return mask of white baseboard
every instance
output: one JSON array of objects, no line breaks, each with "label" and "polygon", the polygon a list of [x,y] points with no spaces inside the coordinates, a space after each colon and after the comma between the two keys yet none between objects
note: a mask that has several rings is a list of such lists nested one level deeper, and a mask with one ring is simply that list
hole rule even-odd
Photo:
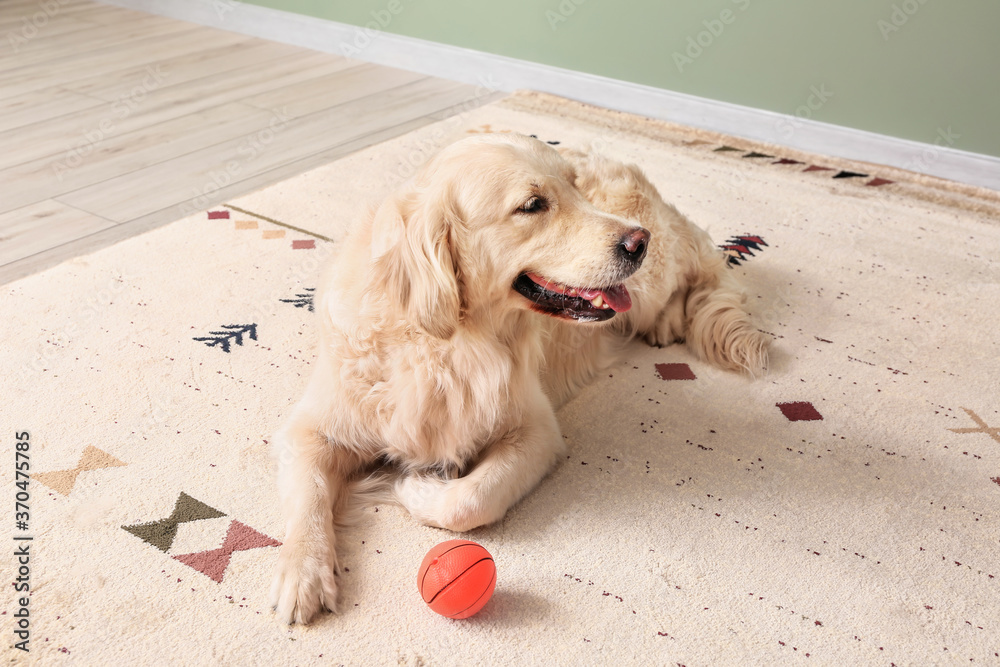
[{"label": "white baseboard", "polygon": [[[518,89],[537,90],[604,107],[810,152],[902,168],[1000,191],[1000,158],[951,148],[947,143],[947,128],[941,128],[937,144],[923,143],[699,97],[560,68],[384,32],[228,0],[102,0],[107,3],[266,39],[354,58],[508,92]],[[371,26],[378,26],[374,16]]]}]

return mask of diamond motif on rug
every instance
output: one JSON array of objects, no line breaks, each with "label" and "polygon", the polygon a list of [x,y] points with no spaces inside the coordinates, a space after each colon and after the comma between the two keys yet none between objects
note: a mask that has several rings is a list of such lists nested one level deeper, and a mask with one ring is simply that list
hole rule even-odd
[{"label": "diamond motif on rug", "polygon": [[799,421],[822,420],[823,417],[810,402],[787,402],[776,404],[786,418],[790,421]]},{"label": "diamond motif on rug", "polygon": [[660,363],[655,365],[656,370],[661,379],[666,381],[673,380],[696,380],[696,376],[687,363]]}]

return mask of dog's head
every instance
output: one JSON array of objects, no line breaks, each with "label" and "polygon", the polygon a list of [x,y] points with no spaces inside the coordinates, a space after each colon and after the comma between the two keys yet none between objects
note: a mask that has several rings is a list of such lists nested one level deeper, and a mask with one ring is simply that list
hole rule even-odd
[{"label": "dog's head", "polygon": [[631,300],[623,282],[642,265],[650,233],[635,223],[596,209],[575,186],[573,167],[547,144],[532,138],[510,134],[486,134],[465,139],[446,148],[422,168],[412,181],[389,198],[376,213],[371,234],[376,283],[405,310],[407,317],[435,336],[449,338],[463,317],[480,313],[495,317],[497,308],[528,309],[560,318],[582,322],[605,321],[630,308]]}]

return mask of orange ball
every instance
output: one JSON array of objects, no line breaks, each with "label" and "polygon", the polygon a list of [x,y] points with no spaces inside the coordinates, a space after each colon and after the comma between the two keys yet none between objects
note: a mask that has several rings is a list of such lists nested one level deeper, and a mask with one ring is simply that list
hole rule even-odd
[{"label": "orange ball", "polygon": [[423,559],[418,574],[418,588],[423,599],[434,612],[455,619],[468,618],[480,611],[492,596],[496,582],[496,568],[492,556],[484,547],[472,541],[456,539],[441,543],[432,548]]}]

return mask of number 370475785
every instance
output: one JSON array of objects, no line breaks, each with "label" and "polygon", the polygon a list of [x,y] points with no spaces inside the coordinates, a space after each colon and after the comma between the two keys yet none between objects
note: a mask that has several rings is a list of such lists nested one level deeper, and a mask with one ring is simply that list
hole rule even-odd
[{"label": "number 370475785", "polygon": [[28,432],[16,432],[15,460],[16,494],[15,519],[21,528],[23,522],[27,522],[29,518],[29,507],[28,503],[30,499],[29,489],[30,453],[30,437]]}]

